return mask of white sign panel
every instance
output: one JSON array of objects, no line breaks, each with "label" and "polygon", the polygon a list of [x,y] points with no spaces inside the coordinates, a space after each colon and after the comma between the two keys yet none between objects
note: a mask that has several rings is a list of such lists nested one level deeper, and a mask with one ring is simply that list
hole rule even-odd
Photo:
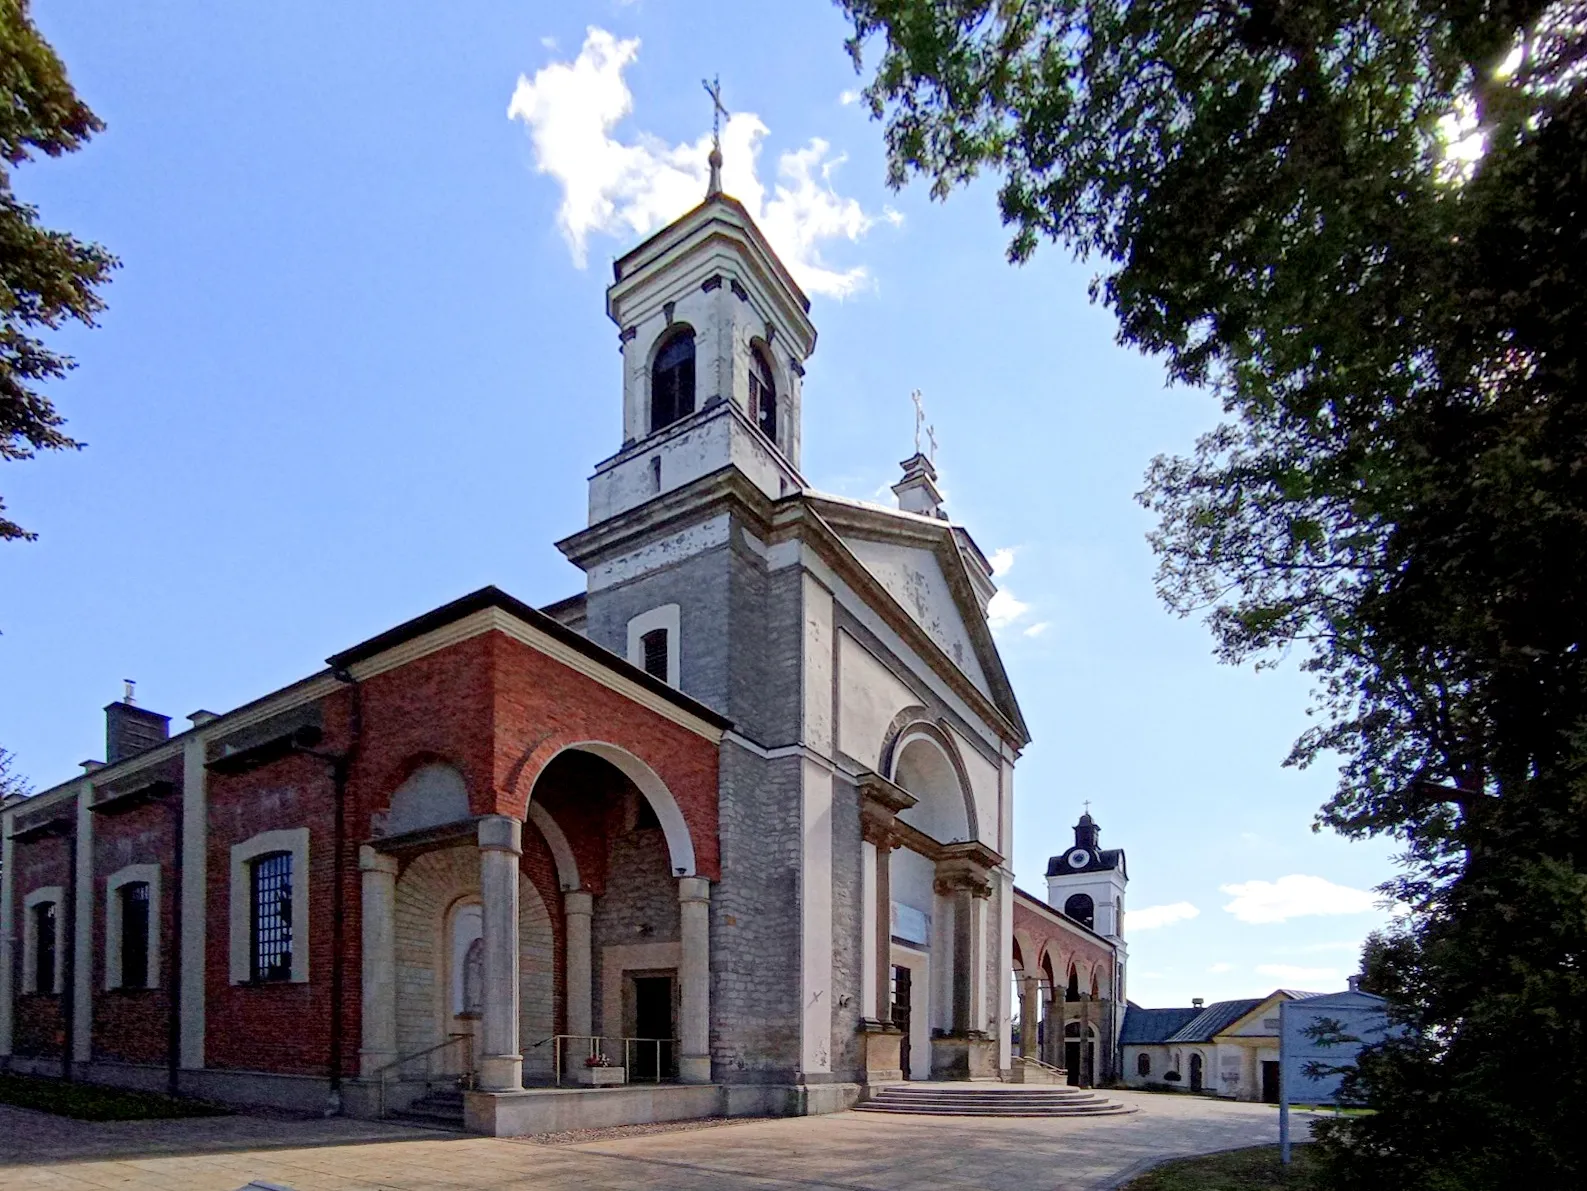
[{"label": "white sign panel", "polygon": [[891,904],[891,936],[903,942],[922,946],[929,946],[930,938],[930,915],[920,910],[894,900]]},{"label": "white sign panel", "polygon": [[1352,1067],[1361,1047],[1382,1041],[1395,1027],[1390,1026],[1384,999],[1365,992],[1344,992],[1282,1003],[1280,1008],[1281,1100],[1286,1104],[1333,1105],[1344,1073],[1336,1069]]}]

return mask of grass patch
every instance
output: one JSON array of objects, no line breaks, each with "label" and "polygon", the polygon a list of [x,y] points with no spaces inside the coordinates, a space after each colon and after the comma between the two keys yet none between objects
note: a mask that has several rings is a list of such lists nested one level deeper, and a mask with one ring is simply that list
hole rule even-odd
[{"label": "grass patch", "polygon": [[1123,1191],[1301,1191],[1319,1187],[1320,1163],[1311,1144],[1292,1145],[1292,1163],[1287,1169],[1280,1164],[1278,1145],[1262,1146],[1169,1162],[1128,1183]]},{"label": "grass patch", "polygon": [[70,1083],[54,1078],[0,1073],[0,1103],[88,1121],[112,1121],[179,1118],[224,1115],[229,1111],[208,1103],[155,1093],[118,1089],[82,1083]]}]

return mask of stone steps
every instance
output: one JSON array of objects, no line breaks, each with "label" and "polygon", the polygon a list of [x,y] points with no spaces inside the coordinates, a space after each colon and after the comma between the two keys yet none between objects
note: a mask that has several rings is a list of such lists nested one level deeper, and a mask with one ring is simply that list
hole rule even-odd
[{"label": "stone steps", "polygon": [[1086,1090],[1067,1086],[1049,1087],[1022,1085],[981,1085],[887,1085],[855,1108],[859,1111],[914,1115],[1015,1117],[1085,1117],[1122,1114],[1135,1110]]},{"label": "stone steps", "polygon": [[392,1117],[430,1125],[438,1125],[459,1130],[464,1128],[464,1105],[462,1091],[448,1089],[430,1092],[413,1102],[400,1112],[393,1113]]}]

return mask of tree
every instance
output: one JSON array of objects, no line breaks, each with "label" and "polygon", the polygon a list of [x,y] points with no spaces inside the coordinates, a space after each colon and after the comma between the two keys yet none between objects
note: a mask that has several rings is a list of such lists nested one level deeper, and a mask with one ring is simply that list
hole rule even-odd
[{"label": "tree", "polygon": [[[82,446],[62,431],[64,420],[40,385],[63,377],[76,364],[68,357],[49,349],[36,333],[73,319],[91,327],[104,304],[97,291],[119,262],[102,247],[41,226],[37,208],[16,198],[11,186],[11,169],[42,153],[52,157],[76,150],[104,126],[68,82],[63,64],[30,19],[26,0],[0,0],[0,303],[0,460],[28,459],[42,449],[57,450]],[[0,540],[36,537],[8,518],[0,500]]]},{"label": "tree", "polygon": [[1227,418],[1186,457],[1154,460],[1141,500],[1158,515],[1159,592],[1177,613],[1205,613],[1222,660],[1268,666],[1295,654],[1316,679],[1315,726],[1297,741],[1291,764],[1341,757],[1340,785],[1318,820],[1353,837],[1382,834],[1404,841],[1404,870],[1386,890],[1414,911],[1367,956],[1374,983],[1400,997],[1411,1034],[1365,1053],[1353,1085],[1378,1112],[1329,1126],[1330,1187],[1571,1187],[1587,1181],[1587,806],[1587,365],[1587,2],[1434,3],[1429,0],[847,0],[857,65],[878,54],[866,97],[885,123],[892,182],[923,175],[939,197],[983,171],[996,174],[1014,262],[1050,238],[1102,266],[1092,292],[1117,314],[1120,341],[1163,357],[1171,379],[1215,391]]},{"label": "tree", "polygon": [[0,801],[19,795],[27,795],[32,792],[30,784],[19,774],[13,772],[15,754],[0,746]]}]

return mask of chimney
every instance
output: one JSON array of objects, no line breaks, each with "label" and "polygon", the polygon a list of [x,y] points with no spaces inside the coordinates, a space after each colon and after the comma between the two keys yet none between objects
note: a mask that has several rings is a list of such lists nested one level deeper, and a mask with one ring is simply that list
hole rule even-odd
[{"label": "chimney", "polygon": [[1203,1009],[1205,1004],[1204,998],[1196,997],[1191,1000],[1191,1007],[1197,1010]]},{"label": "chimney", "polygon": [[138,707],[135,702],[133,680],[126,680],[123,700],[106,706],[106,763],[113,764],[163,743],[169,736],[169,717]]},{"label": "chimney", "polygon": [[1347,983],[1348,991],[1355,993],[1361,991],[1359,986],[1362,978],[1360,974],[1355,974],[1347,978]]},{"label": "chimney", "polygon": [[189,714],[187,718],[194,728],[199,727],[213,720],[219,718],[218,714],[208,710],[202,709]]},{"label": "chimney", "polygon": [[917,453],[901,464],[904,470],[903,479],[892,487],[892,491],[897,495],[899,510],[945,520],[947,516],[941,507],[943,498],[935,483],[936,471],[931,461],[923,454]]}]

